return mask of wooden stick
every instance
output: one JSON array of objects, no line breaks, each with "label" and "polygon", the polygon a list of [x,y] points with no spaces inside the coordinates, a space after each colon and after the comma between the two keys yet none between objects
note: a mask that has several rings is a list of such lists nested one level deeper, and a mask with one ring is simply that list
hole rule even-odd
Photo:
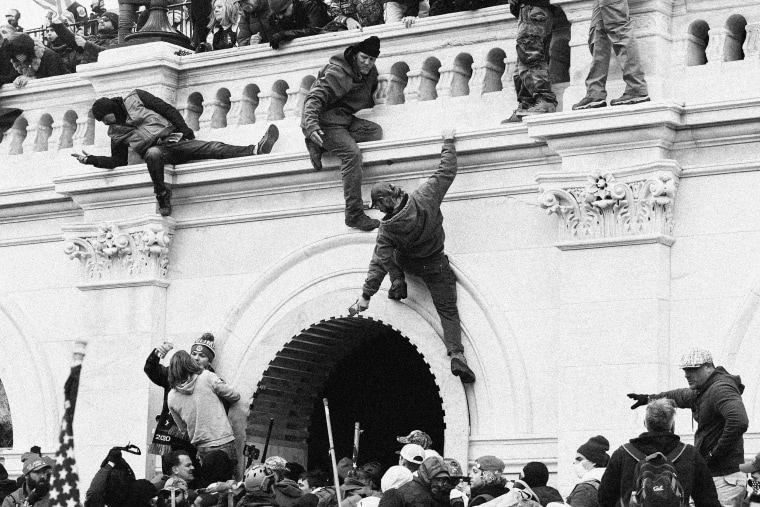
[{"label": "wooden stick", "polygon": [[265,442],[264,448],[261,457],[261,463],[263,464],[266,458],[273,428],[274,418],[270,418],[270,420],[267,435]]},{"label": "wooden stick", "polygon": [[359,451],[360,439],[361,430],[360,429],[360,422],[355,422],[354,432],[353,453],[352,457],[353,467],[357,469]]},{"label": "wooden stick", "polygon": [[324,404],[329,443],[329,450],[333,471],[334,486],[338,503],[338,507],[342,507],[341,498],[341,494],[338,470],[332,431],[327,397],[322,400]]}]

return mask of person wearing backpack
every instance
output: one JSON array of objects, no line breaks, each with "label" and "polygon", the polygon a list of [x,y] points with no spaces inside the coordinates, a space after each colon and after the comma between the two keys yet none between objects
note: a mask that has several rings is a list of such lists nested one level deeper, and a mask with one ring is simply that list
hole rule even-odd
[{"label": "person wearing backpack", "polygon": [[591,438],[578,448],[574,462],[574,469],[580,480],[565,501],[572,507],[599,507],[598,496],[598,490],[600,482],[610,458],[607,452],[609,448],[609,441],[603,436],[599,435]]},{"label": "person wearing backpack", "polygon": [[505,466],[504,462],[495,456],[487,455],[476,459],[470,474],[470,489],[471,496],[467,507],[474,507],[485,503],[507,493],[509,490],[506,486],[506,481],[502,476]]},{"label": "person wearing backpack", "polygon": [[[673,433],[676,407],[672,400],[662,398],[650,402],[647,406],[644,425],[647,431],[620,447],[613,453],[599,487],[598,498],[600,507],[615,507],[621,499],[623,507],[637,505],[644,507],[657,505],[661,507],[683,507],[688,505],[690,497],[696,507],[720,507],[715,486],[705,460],[692,445],[682,443],[679,436]],[[642,476],[652,473],[653,483],[647,483]],[[658,477],[665,487],[654,491]],[[648,463],[647,456],[652,456]]]}]

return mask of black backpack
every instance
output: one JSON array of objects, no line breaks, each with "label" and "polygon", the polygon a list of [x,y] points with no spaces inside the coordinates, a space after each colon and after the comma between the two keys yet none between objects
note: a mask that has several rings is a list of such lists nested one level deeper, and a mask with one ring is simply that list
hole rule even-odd
[{"label": "black backpack", "polygon": [[634,470],[634,484],[628,507],[686,507],[688,502],[674,464],[682,455],[688,446],[682,443],[666,456],[658,451],[647,456],[630,444],[624,444],[622,448],[638,461]]}]

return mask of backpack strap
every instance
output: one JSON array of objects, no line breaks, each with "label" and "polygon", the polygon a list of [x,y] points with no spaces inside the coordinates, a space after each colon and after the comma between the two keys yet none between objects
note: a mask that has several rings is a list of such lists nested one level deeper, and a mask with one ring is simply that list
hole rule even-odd
[{"label": "backpack strap", "polygon": [[673,464],[678,459],[679,459],[686,449],[686,444],[682,443],[680,445],[668,454],[667,459],[671,461]]},{"label": "backpack strap", "polygon": [[589,479],[591,480],[583,481],[587,484],[591,485],[597,492],[600,486],[600,481],[597,479]]},{"label": "backpack strap", "polygon": [[631,444],[627,443],[622,445],[622,448],[638,462],[639,461],[646,459],[646,455]]}]

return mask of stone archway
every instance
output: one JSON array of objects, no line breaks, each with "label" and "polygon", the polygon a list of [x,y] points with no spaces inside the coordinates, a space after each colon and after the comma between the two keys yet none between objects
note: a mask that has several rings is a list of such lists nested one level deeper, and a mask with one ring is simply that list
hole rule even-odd
[{"label": "stone archway", "polygon": [[380,461],[387,467],[397,463],[395,436],[409,433],[413,429],[421,428],[430,434],[437,450],[442,453],[444,446],[444,416],[439,389],[425,359],[408,338],[383,322],[359,316],[328,319],[311,325],[292,338],[273,358],[257,387],[247,425],[247,440],[262,450],[271,418],[273,424],[269,455],[276,454],[313,468],[329,469],[327,434],[324,413],[323,396],[329,398],[333,435],[338,456],[351,456],[354,422],[359,422],[364,431],[360,447],[359,462]]}]

